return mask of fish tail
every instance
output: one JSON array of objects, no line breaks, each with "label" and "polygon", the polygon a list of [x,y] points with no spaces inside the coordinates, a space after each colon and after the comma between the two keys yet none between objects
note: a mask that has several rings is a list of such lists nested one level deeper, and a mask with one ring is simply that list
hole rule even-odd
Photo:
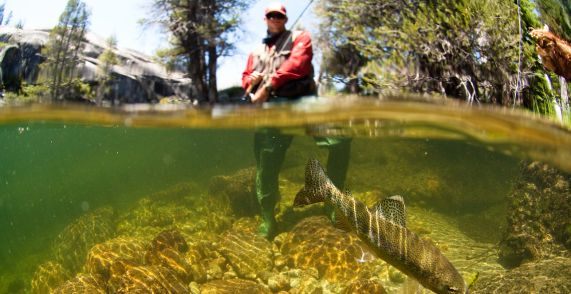
[{"label": "fish tail", "polygon": [[305,185],[297,194],[294,201],[294,207],[301,207],[307,205],[324,201],[328,193],[327,187],[329,187],[330,180],[328,178],[323,168],[320,164],[316,159],[310,159],[306,165],[305,176]]}]

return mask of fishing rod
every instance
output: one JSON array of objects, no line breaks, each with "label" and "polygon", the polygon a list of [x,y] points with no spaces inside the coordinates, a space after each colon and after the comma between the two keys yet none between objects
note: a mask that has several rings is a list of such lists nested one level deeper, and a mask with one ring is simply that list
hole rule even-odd
[{"label": "fishing rod", "polygon": [[[246,102],[251,103],[251,99],[253,95],[252,91],[260,82],[256,83],[252,83],[246,90],[244,95],[241,100],[242,101]],[[311,5],[314,1],[315,0],[310,0],[309,2],[302,11],[297,18],[290,26],[290,28],[286,31],[291,31],[299,21],[306,11]],[[286,44],[287,44],[287,42],[283,42],[277,52],[281,52]],[[261,80],[265,80],[265,77],[264,79]]]}]

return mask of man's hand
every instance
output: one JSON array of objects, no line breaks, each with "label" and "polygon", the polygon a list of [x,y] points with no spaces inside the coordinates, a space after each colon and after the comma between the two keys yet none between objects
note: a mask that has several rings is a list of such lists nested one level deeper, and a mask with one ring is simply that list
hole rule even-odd
[{"label": "man's hand", "polygon": [[259,104],[267,101],[270,95],[269,91],[268,90],[265,86],[261,86],[257,91],[251,100],[253,104]]},{"label": "man's hand", "polygon": [[250,75],[249,80],[250,78],[250,85],[256,85],[261,82],[263,78],[263,74],[261,72],[255,71]]}]

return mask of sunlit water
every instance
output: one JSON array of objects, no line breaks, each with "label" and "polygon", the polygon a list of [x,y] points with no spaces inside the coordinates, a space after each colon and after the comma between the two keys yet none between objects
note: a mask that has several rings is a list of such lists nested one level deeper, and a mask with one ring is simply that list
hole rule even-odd
[{"label": "sunlit water", "polygon": [[[125,226],[143,199],[163,198],[160,205],[179,205],[189,212],[173,221],[153,225],[153,230],[178,229],[190,245],[209,232],[189,228],[184,217],[207,206],[193,207],[187,203],[203,203],[217,198],[216,176],[234,176],[241,170],[254,167],[253,136],[259,128],[274,127],[295,137],[283,164],[280,182],[282,198],[277,211],[283,234],[272,250],[280,252],[281,240],[305,217],[323,215],[321,210],[309,208],[302,212],[291,210],[293,196],[303,185],[304,166],[309,158],[326,159],[327,151],[314,145],[313,136],[353,137],[347,185],[356,197],[370,206],[384,197],[396,194],[402,195],[407,205],[407,219],[411,230],[433,241],[458,269],[468,284],[473,280],[477,293],[479,283],[495,283],[493,288],[480,286],[480,293],[505,293],[506,289],[521,289],[507,283],[520,283],[513,280],[485,280],[514,272],[499,261],[499,246],[509,230],[508,216],[512,208],[508,199],[522,177],[522,167],[534,160],[545,162],[565,178],[571,170],[571,133],[565,129],[527,113],[512,110],[431,102],[319,99],[293,104],[258,107],[218,107],[200,110],[170,105],[141,105],[115,109],[103,109],[38,105],[0,108],[0,293],[28,293],[34,291],[32,280],[40,265],[57,259],[54,254],[62,240],[57,238],[70,224],[102,207],[111,207],[117,216],[111,227],[120,226],[107,239],[122,236],[142,236],[143,228]],[[372,272],[368,278],[379,281],[389,293],[414,293],[418,287],[411,279],[395,277],[394,270],[379,260],[379,272]],[[221,236],[235,224],[248,219],[257,225],[257,206],[248,213],[222,209],[228,220],[210,231],[211,250],[216,252]],[[232,261],[225,259],[222,276],[249,279],[268,289],[268,277],[243,277]],[[321,270],[318,279],[323,291],[338,292],[349,286],[350,280],[328,280]],[[564,294],[570,286],[554,278],[534,286],[520,285],[530,293],[540,291],[542,286],[555,284]],[[191,281],[195,290],[222,277],[210,272],[206,280]],[[77,274],[89,272],[86,265],[69,271],[68,280]],[[278,266],[269,270],[275,274],[292,269],[295,265]],[[364,253],[354,258],[360,265],[373,258]],[[201,212],[193,218],[212,217],[207,213]],[[568,251],[564,250],[553,258],[568,256]],[[150,233],[141,238],[147,242],[154,236]],[[289,285],[285,290],[295,291],[295,286]]]}]

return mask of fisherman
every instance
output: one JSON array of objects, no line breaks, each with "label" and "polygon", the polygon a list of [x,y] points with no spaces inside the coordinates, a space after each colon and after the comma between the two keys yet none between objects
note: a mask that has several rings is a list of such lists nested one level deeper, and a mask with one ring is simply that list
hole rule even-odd
[{"label": "fisherman", "polygon": [[[294,101],[300,100],[301,97],[316,95],[317,91],[313,75],[313,67],[311,63],[313,55],[311,37],[307,31],[288,31],[285,26],[288,20],[286,9],[282,3],[271,3],[266,7],[264,20],[267,26],[267,36],[263,39],[263,43],[249,55],[246,68],[241,81],[246,92],[251,92],[251,102],[255,104]],[[256,162],[256,195],[261,208],[262,223],[259,229],[259,233],[269,239],[273,238],[277,232],[275,214],[274,210],[279,198],[278,177],[286,152],[292,141],[293,136],[283,134],[276,128],[265,128],[256,132],[254,140],[254,150]],[[343,189],[349,161],[350,145],[350,138],[341,138],[315,137],[316,145],[330,149],[327,165],[329,176],[338,189]],[[334,217],[332,208],[326,207],[327,212],[332,219]]]}]

